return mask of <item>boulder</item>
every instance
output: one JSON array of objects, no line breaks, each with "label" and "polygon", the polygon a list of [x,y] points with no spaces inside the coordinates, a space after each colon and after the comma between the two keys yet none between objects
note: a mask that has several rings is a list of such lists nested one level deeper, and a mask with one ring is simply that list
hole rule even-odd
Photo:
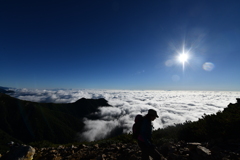
[{"label": "boulder", "polygon": [[26,145],[18,145],[20,146],[15,146],[11,147],[10,151],[5,154],[5,155],[1,157],[1,160],[32,160],[35,153],[35,149],[33,147]]}]

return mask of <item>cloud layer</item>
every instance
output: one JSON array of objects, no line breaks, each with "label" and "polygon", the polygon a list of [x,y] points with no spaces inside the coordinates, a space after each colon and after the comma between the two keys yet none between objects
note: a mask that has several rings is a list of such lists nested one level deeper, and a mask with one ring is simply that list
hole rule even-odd
[{"label": "cloud layer", "polygon": [[112,107],[107,107],[103,106],[99,108],[99,112],[95,113],[100,118],[96,120],[84,118],[84,122],[86,126],[83,133],[78,136],[88,141],[92,141],[104,138],[121,132],[126,133],[130,132],[133,124],[134,118],[137,114],[141,114],[145,115],[149,109],[153,109],[157,110],[159,116],[160,117],[153,122],[155,129],[161,128],[178,123],[182,123],[186,121],[195,121],[202,117],[203,114],[213,114],[224,109],[230,103],[236,103],[236,98],[240,98],[240,92],[200,91],[139,91],[117,90],[38,90],[16,89],[14,94],[11,96],[24,100],[39,102],[66,103],[71,103],[76,101],[81,98],[91,98],[95,99],[102,98],[106,99]]}]

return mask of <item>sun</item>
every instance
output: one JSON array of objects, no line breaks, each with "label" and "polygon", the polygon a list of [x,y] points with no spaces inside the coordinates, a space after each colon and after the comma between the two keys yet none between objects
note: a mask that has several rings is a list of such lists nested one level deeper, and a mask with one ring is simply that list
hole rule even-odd
[{"label": "sun", "polygon": [[186,63],[189,58],[188,54],[184,53],[182,53],[178,56],[178,60],[182,63],[183,63],[184,65],[185,61]]},{"label": "sun", "polygon": [[185,63],[187,63],[189,59],[189,57],[188,53],[184,52],[183,52],[179,54],[177,58],[178,60],[182,65],[183,72],[185,69]]}]

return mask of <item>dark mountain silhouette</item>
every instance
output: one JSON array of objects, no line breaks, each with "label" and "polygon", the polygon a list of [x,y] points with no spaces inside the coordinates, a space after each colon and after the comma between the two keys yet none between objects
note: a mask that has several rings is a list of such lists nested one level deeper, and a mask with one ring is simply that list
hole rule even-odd
[{"label": "dark mountain silhouette", "polygon": [[15,92],[9,89],[11,88],[5,87],[0,86],[0,93],[13,93]]},{"label": "dark mountain silhouette", "polygon": [[[82,118],[87,116],[94,112],[96,112],[100,106],[110,106],[105,99],[87,99],[83,98],[79,100],[74,103],[56,104],[52,103],[39,103],[21,100],[12,97],[3,93],[0,93],[0,131],[9,136],[9,137],[13,137],[25,143],[45,140],[54,143],[69,143],[74,141],[76,136],[76,132],[81,132],[84,126]],[[1,133],[0,139],[3,138]]]},{"label": "dark mountain silhouette", "polygon": [[[236,160],[240,160],[240,143],[239,139],[240,129],[240,107],[239,98],[237,104],[229,104],[228,107],[223,110],[211,115],[204,115],[199,121],[191,122],[187,122],[183,124],[177,124],[174,126],[170,126],[166,128],[154,131],[153,141],[156,145],[156,149],[163,155],[162,159],[181,160],[224,160],[222,159]],[[51,160],[58,159],[72,159],[76,160],[91,159],[114,159],[137,160],[141,159],[141,154],[140,149],[130,134],[122,134],[122,135],[89,143],[70,143],[66,145],[57,145],[48,143],[42,144],[36,144],[32,143],[33,147],[24,145],[16,147],[8,152],[3,152],[2,160],[12,160],[12,157],[21,158],[27,157],[31,154],[34,160],[38,160],[47,159]],[[22,148],[29,148],[24,153]],[[20,151],[21,155],[18,155]]]},{"label": "dark mountain silhouette", "polygon": [[155,131],[155,135],[156,139],[160,139],[162,137],[168,138],[193,142],[195,141],[202,142],[218,142],[226,144],[231,142],[232,143],[239,143],[239,148],[240,146],[240,137],[239,139],[240,131],[240,100],[238,97],[237,99],[237,103],[234,104],[230,103],[223,111],[219,111],[215,114],[208,115],[204,114],[198,121],[192,121],[194,122],[188,121],[180,124],[176,124],[172,126],[169,126],[163,129],[159,129]]}]

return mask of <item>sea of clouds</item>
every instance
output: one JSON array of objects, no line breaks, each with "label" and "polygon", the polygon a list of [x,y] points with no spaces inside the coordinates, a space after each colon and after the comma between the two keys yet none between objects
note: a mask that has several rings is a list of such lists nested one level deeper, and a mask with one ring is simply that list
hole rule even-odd
[{"label": "sea of clouds", "polygon": [[81,98],[97,99],[102,98],[106,99],[112,107],[106,106],[101,106],[96,114],[100,118],[96,120],[84,118],[85,127],[84,132],[79,135],[82,138],[88,141],[98,140],[109,136],[120,130],[124,133],[129,133],[134,122],[134,118],[137,114],[141,114],[145,115],[149,109],[155,109],[159,116],[153,123],[155,129],[162,128],[171,125],[188,121],[196,121],[205,114],[213,114],[226,108],[229,103],[236,103],[236,98],[240,98],[240,92],[220,91],[141,91],[119,90],[40,90],[18,89],[14,89],[15,93],[10,96],[12,96],[24,100],[39,102],[64,103],[71,103],[76,101]]}]

